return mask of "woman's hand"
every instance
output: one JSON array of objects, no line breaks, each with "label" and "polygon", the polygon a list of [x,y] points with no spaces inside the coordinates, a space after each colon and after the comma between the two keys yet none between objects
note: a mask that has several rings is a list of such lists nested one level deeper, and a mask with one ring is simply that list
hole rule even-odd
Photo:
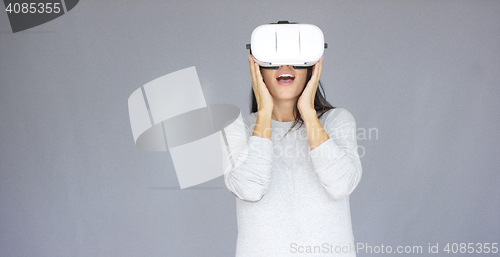
[{"label": "woman's hand", "polygon": [[307,84],[300,97],[297,103],[297,107],[302,117],[311,113],[315,112],[314,103],[316,93],[318,85],[322,70],[322,66],[323,56],[322,58],[314,65],[311,78]]},{"label": "woman's hand", "polygon": [[252,78],[252,85],[255,96],[257,103],[259,113],[261,110],[266,112],[271,113],[274,105],[273,103],[273,99],[267,87],[264,82],[261,74],[259,64],[255,63],[253,58],[251,54],[248,55],[250,69],[250,73]]},{"label": "woman's hand", "polygon": [[250,72],[252,79],[252,86],[255,96],[257,104],[257,117],[253,133],[252,135],[272,140],[271,118],[272,112],[274,106],[273,99],[267,87],[264,82],[261,74],[259,65],[255,63],[251,54],[248,55],[249,60]]}]

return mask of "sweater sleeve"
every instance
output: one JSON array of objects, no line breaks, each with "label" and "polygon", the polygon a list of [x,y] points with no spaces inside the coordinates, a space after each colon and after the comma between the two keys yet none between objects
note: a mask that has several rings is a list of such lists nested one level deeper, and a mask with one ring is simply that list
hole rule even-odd
[{"label": "sweater sleeve", "polygon": [[271,140],[251,135],[252,131],[249,128],[243,121],[240,117],[224,129],[225,138],[223,143],[224,179],[226,187],[238,198],[245,201],[255,202],[260,200],[264,195],[270,183],[271,179],[273,145]]},{"label": "sweater sleeve", "polygon": [[340,108],[335,108],[329,112],[324,122],[323,126],[330,138],[309,152],[315,170],[322,184],[330,196],[336,199],[341,199],[351,194],[358,184],[361,178],[362,172],[361,164],[357,148],[356,129],[356,124],[353,116],[346,109]]}]

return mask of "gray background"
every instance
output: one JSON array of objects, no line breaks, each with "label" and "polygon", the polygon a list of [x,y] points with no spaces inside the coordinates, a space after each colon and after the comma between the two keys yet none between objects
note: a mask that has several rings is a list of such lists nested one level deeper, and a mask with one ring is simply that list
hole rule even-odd
[{"label": "gray background", "polygon": [[128,115],[127,99],[134,90],[153,79],[190,66],[196,66],[207,103],[234,104],[247,114],[251,84],[245,46],[253,29],[261,24],[283,20],[315,24],[322,29],[329,47],[325,53],[322,81],[330,104],[348,109],[356,119],[358,128],[377,128],[379,137],[357,141],[364,148],[362,181],[350,197],[355,242],[375,246],[422,245],[426,254],[428,245],[439,244],[441,254],[446,243],[500,243],[499,159],[500,9],[500,1],[219,1],[84,1],[68,13],[50,22],[13,35],[5,11],[0,13],[0,256],[234,256],[237,232],[234,196],[224,187],[222,177],[192,188],[180,190],[168,152],[144,152],[134,146]]}]

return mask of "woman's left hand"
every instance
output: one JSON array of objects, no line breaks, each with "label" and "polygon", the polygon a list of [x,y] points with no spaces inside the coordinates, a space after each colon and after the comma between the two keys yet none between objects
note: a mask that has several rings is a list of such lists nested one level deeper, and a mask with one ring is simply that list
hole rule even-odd
[{"label": "woman's left hand", "polygon": [[307,113],[311,112],[311,111],[315,112],[314,103],[316,93],[318,85],[322,70],[322,66],[323,56],[315,65],[314,65],[311,78],[307,84],[300,97],[297,103],[297,107],[302,116]]}]

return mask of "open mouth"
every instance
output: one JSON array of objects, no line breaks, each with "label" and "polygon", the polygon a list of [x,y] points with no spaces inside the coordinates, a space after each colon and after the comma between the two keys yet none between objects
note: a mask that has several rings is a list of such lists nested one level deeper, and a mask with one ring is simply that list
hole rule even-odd
[{"label": "open mouth", "polygon": [[292,84],[295,78],[295,76],[293,74],[286,72],[284,73],[279,74],[277,78],[278,84],[285,86]]}]

